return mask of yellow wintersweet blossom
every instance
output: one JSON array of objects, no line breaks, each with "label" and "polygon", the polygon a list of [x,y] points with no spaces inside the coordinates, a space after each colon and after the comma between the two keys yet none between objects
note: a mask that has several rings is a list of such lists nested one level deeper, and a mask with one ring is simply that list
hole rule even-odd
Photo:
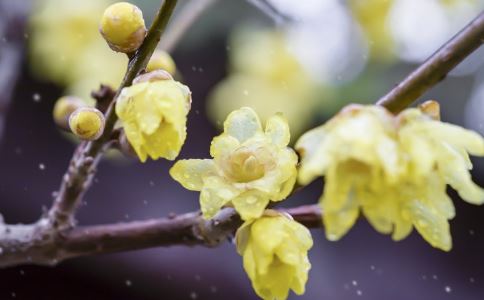
[{"label": "yellow wintersweet blossom", "polygon": [[213,139],[210,150],[213,159],[199,159],[179,160],[170,171],[171,176],[188,190],[201,191],[200,202],[202,213],[205,218],[211,218],[225,205],[232,204],[244,220],[260,217],[270,201],[280,201],[286,198],[291,191],[296,180],[297,174],[296,166],[297,162],[297,156],[293,150],[287,147],[290,139],[289,127],[285,118],[278,114],[267,120],[264,131],[257,115],[251,108],[244,107],[231,113],[227,118],[224,124],[224,132]]},{"label": "yellow wintersweet blossom", "polygon": [[363,214],[377,231],[387,234],[393,233],[393,239],[400,240],[406,237],[414,227],[432,246],[448,251],[452,245],[448,222],[455,214],[453,203],[446,193],[446,184],[457,190],[460,196],[469,203],[480,204],[484,203],[484,191],[473,182],[468,170],[472,167],[468,154],[484,156],[484,139],[476,133],[451,124],[441,122],[437,120],[438,109],[407,109],[395,117],[379,106],[349,106],[326,124],[312,130],[301,137],[296,146],[302,157],[299,178],[300,184],[306,184],[318,176],[324,175],[326,183],[320,202],[324,215],[323,219],[327,236],[330,240],[338,240],[353,226],[361,210]]},{"label": "yellow wintersweet blossom", "polygon": [[148,81],[136,80],[132,86],[123,89],[116,103],[116,111],[129,142],[142,162],[146,161],[148,156],[155,160],[161,157],[165,158],[169,160],[173,160],[177,157],[186,138],[186,129],[187,115],[190,109],[191,103],[191,93],[188,87],[172,79],[164,79],[149,78],[153,74],[149,73],[141,76],[148,78]]},{"label": "yellow wintersweet blossom", "polygon": [[87,100],[92,90],[98,88],[100,82],[115,87],[121,82],[126,68],[128,59],[125,55],[113,52],[105,42],[98,30],[98,25],[104,9],[111,4],[113,0],[37,0],[30,20],[30,31],[29,35],[30,47],[30,54],[33,70],[39,78],[46,79],[67,87],[67,93],[75,95]]},{"label": "yellow wintersweet blossom", "polygon": [[257,111],[262,121],[265,121],[277,112],[282,112],[288,120],[293,135],[297,135],[308,126],[314,113],[314,108],[318,105],[318,101],[325,97],[320,83],[316,81],[303,66],[291,49],[285,32],[280,30],[260,29],[250,29],[244,28],[235,32],[231,38],[230,45],[230,74],[214,88],[209,98],[208,107],[209,116],[213,122],[219,124],[228,113],[240,107],[245,106],[251,107]]},{"label": "yellow wintersweet blossom", "polygon": [[243,257],[244,268],[250,279],[254,289],[259,296],[266,300],[285,300],[291,288],[298,296],[304,293],[310,267],[311,267],[307,254],[313,243],[311,235],[308,229],[295,221],[290,217],[271,211],[269,215],[265,215],[258,219],[245,222],[243,226],[238,229],[236,236],[238,253]]}]

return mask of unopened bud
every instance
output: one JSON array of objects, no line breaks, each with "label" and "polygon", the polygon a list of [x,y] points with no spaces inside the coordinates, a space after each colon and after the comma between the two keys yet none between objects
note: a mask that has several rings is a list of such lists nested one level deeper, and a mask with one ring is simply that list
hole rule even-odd
[{"label": "unopened bud", "polygon": [[143,42],[146,34],[146,28],[141,9],[134,5],[126,2],[120,2],[110,5],[105,11],[101,19],[100,26],[100,31],[103,36],[112,50],[125,53],[132,53],[138,49]]},{"label": "unopened bud", "polygon": [[60,128],[68,130],[69,128],[69,118],[72,113],[79,108],[86,106],[86,103],[81,99],[77,97],[73,96],[63,96],[57,100],[54,106],[53,113],[53,118],[55,122]]},{"label": "unopened bud", "polygon": [[174,75],[176,71],[176,65],[172,57],[166,52],[162,50],[157,49],[153,54],[146,68],[146,71],[149,72],[161,69],[166,71],[172,75]]},{"label": "unopened bud", "polygon": [[72,132],[78,137],[83,140],[95,140],[101,136],[104,130],[105,121],[104,116],[100,111],[94,108],[90,107],[84,107],[78,109],[72,113],[69,119],[69,125]]}]

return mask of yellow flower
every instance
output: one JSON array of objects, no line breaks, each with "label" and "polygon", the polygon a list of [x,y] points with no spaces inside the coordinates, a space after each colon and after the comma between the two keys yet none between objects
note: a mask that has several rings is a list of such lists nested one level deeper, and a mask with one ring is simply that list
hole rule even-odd
[{"label": "yellow flower", "polygon": [[131,53],[137,50],[144,40],[146,33],[146,29],[142,11],[135,5],[125,2],[118,2],[108,7],[104,12],[100,22],[99,30],[112,50],[125,53]]},{"label": "yellow flower", "polygon": [[289,127],[286,120],[280,115],[275,115],[266,122],[264,132],[258,117],[251,108],[241,108],[228,116],[224,124],[224,133],[213,139],[210,150],[213,159],[192,159],[178,161],[170,171],[171,176],[188,190],[201,191],[200,198],[201,209],[205,218],[211,218],[225,205],[232,204],[244,220],[260,217],[269,201],[280,201],[286,198],[293,188],[297,175],[296,165],[297,157],[293,150],[287,147],[290,139]]},{"label": "yellow flower", "polygon": [[439,110],[432,109],[430,116],[418,109],[408,109],[396,116],[391,115],[383,108],[375,106],[354,106],[344,110],[326,124],[310,131],[301,137],[296,146],[302,157],[298,180],[305,185],[318,176],[324,175],[326,183],[320,202],[324,215],[323,220],[328,238],[333,241],[340,238],[354,225],[360,210],[377,231],[388,234],[393,233],[393,239],[398,240],[405,238],[411,231],[413,226],[432,246],[449,251],[452,245],[449,230],[448,219],[454,218],[454,205],[446,193],[446,184],[456,189],[464,200],[474,204],[482,204],[484,200],[484,191],[472,182],[469,171],[471,164],[467,153],[484,156],[484,140],[477,134],[459,127],[436,120],[435,112]]},{"label": "yellow flower", "polygon": [[246,222],[237,232],[237,250],[243,258],[244,269],[248,275],[257,294],[265,300],[285,300],[291,288],[298,296],[304,293],[310,267],[311,267],[307,254],[313,243],[311,235],[308,229],[287,216],[272,214],[272,216],[264,216],[258,219]]},{"label": "yellow flower", "polygon": [[89,98],[90,92],[102,83],[116,87],[121,81],[125,71],[128,59],[125,55],[111,51],[98,31],[98,24],[103,12],[104,8],[113,2],[112,0],[37,0],[30,21],[30,31],[29,38],[31,59],[33,70],[39,78],[51,80],[58,84],[67,86],[68,93],[81,97],[85,100]]},{"label": "yellow flower", "polygon": [[314,109],[320,100],[325,97],[320,83],[317,83],[300,62],[296,56],[291,50],[285,33],[277,30],[255,30],[243,29],[235,32],[230,43],[230,74],[214,88],[209,98],[208,107],[209,116],[213,122],[219,124],[228,113],[243,106],[248,106],[257,111],[261,120],[265,121],[277,112],[282,112],[288,120],[293,135],[297,135],[308,126],[314,113]]},{"label": "yellow flower", "polygon": [[161,157],[172,160],[177,157],[186,138],[186,129],[187,115],[189,111],[191,102],[191,91],[184,85],[171,79],[166,80],[142,81],[138,81],[131,86],[123,89],[116,103],[116,112],[121,122],[128,140],[142,162],[146,161],[148,156],[155,160]]}]

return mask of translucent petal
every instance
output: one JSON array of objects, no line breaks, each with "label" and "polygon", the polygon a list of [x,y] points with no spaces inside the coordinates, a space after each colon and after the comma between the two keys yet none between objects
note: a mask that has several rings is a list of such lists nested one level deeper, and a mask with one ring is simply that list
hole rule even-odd
[{"label": "translucent petal", "polygon": [[295,148],[301,156],[301,162],[299,170],[299,175],[298,179],[301,184],[305,185],[312,181],[315,178],[324,174],[326,167],[329,165],[330,161],[326,153],[321,150],[323,144],[326,136],[326,130],[324,126],[320,126],[309,131],[302,135],[295,145]]},{"label": "translucent petal", "polygon": [[470,174],[467,168],[467,164],[464,158],[455,150],[450,147],[443,147],[440,152],[441,157],[439,160],[439,169],[446,182],[452,186],[459,194],[462,199],[472,204],[480,205],[484,203],[484,190],[473,182]]},{"label": "translucent petal", "polygon": [[170,175],[184,187],[189,190],[196,191],[200,191],[203,187],[203,177],[208,176],[214,175],[215,171],[215,166],[213,160],[209,159],[190,159],[188,160],[180,160],[176,162],[170,170]]},{"label": "translucent petal", "polygon": [[240,195],[232,200],[232,203],[235,209],[240,215],[243,220],[248,220],[258,218],[262,215],[266,207],[269,202],[269,196],[259,191],[249,191]]},{"label": "translucent petal", "polygon": [[253,136],[258,132],[261,132],[262,128],[258,116],[252,109],[247,107],[244,107],[240,109],[232,112],[227,118],[224,123],[224,132],[236,138],[242,143]]},{"label": "translucent petal", "polygon": [[338,211],[340,212],[325,213],[323,220],[324,225],[327,239],[331,241],[337,241],[348,232],[355,223],[358,217],[359,213],[358,208],[349,208],[349,209]]},{"label": "translucent petal", "polygon": [[282,114],[278,113],[267,120],[265,128],[265,132],[267,136],[269,136],[273,144],[280,147],[284,147],[288,145],[290,140],[290,134],[289,125],[286,119]]},{"label": "translucent petal", "polygon": [[243,252],[243,263],[244,269],[250,278],[253,280],[256,278],[256,266],[253,251],[251,247],[246,247],[244,251]]},{"label": "translucent petal", "polygon": [[427,241],[434,247],[447,251],[451,250],[452,244],[448,221],[444,215],[440,214],[437,210],[421,201],[417,200],[412,200],[407,203],[405,208],[410,217],[411,220],[417,230],[423,237]]},{"label": "translucent petal", "polygon": [[287,236],[287,234],[284,229],[284,224],[285,222],[284,217],[263,217],[265,218],[258,219],[253,225],[251,229],[251,235],[253,239],[254,243],[258,244],[261,248],[264,253],[274,253],[275,249],[280,245]]},{"label": "translucent petal", "polygon": [[235,138],[229,135],[225,134],[221,134],[213,139],[211,143],[210,151],[210,155],[214,158],[219,158],[230,155],[230,153],[231,153],[240,146],[240,142]]},{"label": "translucent petal", "polygon": [[426,122],[419,122],[420,124],[416,125],[424,134],[434,139],[448,143],[453,146],[466,149],[466,151],[473,155],[484,156],[484,140],[481,135],[473,131],[452,124],[435,121],[428,121]]},{"label": "translucent petal", "polygon": [[163,118],[163,113],[158,110],[157,104],[157,99],[160,95],[154,93],[149,89],[155,84],[146,82],[146,83],[137,84],[130,87],[131,90],[129,94],[136,98],[134,102],[134,111],[133,113],[141,131],[146,134],[149,135],[154,133],[160,125]]},{"label": "translucent petal", "polygon": [[200,198],[200,204],[202,212],[204,218],[209,219],[213,218],[220,209],[234,198],[238,196],[239,192],[230,185],[223,181],[223,179],[213,176],[204,179],[204,186],[201,191]]}]

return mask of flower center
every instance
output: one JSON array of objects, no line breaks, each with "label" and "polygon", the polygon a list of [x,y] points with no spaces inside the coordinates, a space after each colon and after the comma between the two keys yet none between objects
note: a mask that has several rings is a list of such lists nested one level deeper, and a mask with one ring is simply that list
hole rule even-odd
[{"label": "flower center", "polygon": [[234,151],[228,158],[225,171],[229,176],[237,182],[249,182],[263,177],[268,166],[272,160],[270,159],[271,155],[268,151],[262,148],[251,149],[247,147],[241,147]]}]

